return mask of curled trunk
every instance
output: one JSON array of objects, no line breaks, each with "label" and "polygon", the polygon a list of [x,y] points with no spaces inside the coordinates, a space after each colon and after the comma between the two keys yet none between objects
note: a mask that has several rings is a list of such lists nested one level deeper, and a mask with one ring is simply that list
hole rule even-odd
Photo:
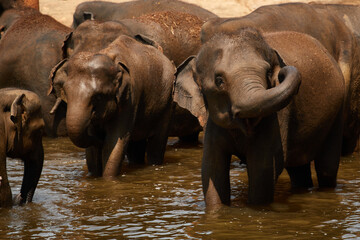
[{"label": "curled trunk", "polygon": [[236,106],[234,106],[232,110],[235,117],[240,118],[250,118],[263,117],[280,110],[289,104],[293,96],[297,94],[301,81],[300,74],[296,68],[292,66],[286,66],[280,70],[278,75],[280,84],[274,88],[258,90],[247,97],[246,100]]}]

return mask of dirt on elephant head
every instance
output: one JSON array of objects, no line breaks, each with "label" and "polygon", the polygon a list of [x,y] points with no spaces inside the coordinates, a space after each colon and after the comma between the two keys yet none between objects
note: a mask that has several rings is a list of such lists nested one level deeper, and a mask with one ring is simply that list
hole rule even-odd
[{"label": "dirt on elephant head", "polygon": [[200,31],[204,21],[196,16],[190,14],[178,12],[166,11],[162,11],[164,12],[159,12],[148,14],[143,15],[137,18],[140,22],[147,23],[156,23],[160,25],[165,31],[171,31],[172,35],[174,35],[178,32],[186,31],[192,38],[199,38]]},{"label": "dirt on elephant head", "polygon": [[33,8],[37,10],[39,10],[39,0],[22,0],[20,1],[23,6],[25,6]]}]

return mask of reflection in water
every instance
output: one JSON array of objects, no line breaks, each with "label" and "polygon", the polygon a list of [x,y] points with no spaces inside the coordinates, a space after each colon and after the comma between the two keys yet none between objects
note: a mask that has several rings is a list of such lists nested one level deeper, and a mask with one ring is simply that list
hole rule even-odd
[{"label": "reflection in water", "polygon": [[[342,159],[338,179],[338,186],[335,190],[321,191],[315,188],[305,193],[291,193],[289,180],[285,172],[281,176],[276,187],[275,202],[269,206],[255,208],[246,204],[247,186],[246,169],[234,158],[231,172],[232,186],[232,207],[223,207],[214,213],[206,213],[202,193],[200,173],[201,146],[190,148],[178,145],[171,141],[165,157],[167,162],[162,166],[125,166],[123,175],[112,181],[88,177],[82,149],[75,148],[67,138],[45,140],[45,163],[42,175],[32,203],[24,206],[10,209],[0,209],[0,239],[26,239],[35,238],[58,239],[100,239],[118,238],[208,239],[354,239],[360,236],[360,175],[359,155]],[[20,190],[23,167],[20,161],[8,159],[8,168],[13,194],[17,194]]]}]

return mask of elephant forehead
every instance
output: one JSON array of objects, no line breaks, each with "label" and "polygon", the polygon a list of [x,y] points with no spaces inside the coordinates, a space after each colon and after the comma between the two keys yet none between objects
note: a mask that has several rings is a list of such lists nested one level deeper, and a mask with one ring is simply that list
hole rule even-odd
[{"label": "elephant forehead", "polygon": [[91,78],[90,81],[82,81],[79,83],[78,90],[80,94],[89,94],[96,90],[98,85],[95,78]]},{"label": "elephant forehead", "polygon": [[98,76],[94,75],[87,75],[76,78],[73,78],[66,82],[64,87],[66,92],[68,93],[72,92],[78,95],[79,96],[90,96],[96,93],[102,93],[107,94],[111,92],[112,92],[113,86],[114,88],[113,82],[108,79],[100,78]]},{"label": "elephant forehead", "polygon": [[96,81],[111,82],[116,76],[119,70],[117,67],[109,57],[101,54],[90,54],[85,55],[82,53],[78,54],[70,59],[68,65],[68,70],[69,78],[73,81],[80,82],[84,81],[89,82],[91,86],[95,86]]},{"label": "elephant forehead", "polygon": [[105,55],[101,54],[95,54],[89,61],[87,65],[87,66],[92,74],[114,74],[118,71],[116,71],[116,67],[112,60],[112,59]]}]

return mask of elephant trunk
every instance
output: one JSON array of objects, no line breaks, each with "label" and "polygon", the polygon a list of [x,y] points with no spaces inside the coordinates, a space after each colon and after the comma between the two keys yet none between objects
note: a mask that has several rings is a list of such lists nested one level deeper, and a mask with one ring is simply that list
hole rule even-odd
[{"label": "elephant trunk", "polygon": [[91,123],[91,114],[92,112],[91,107],[87,106],[85,107],[78,104],[68,104],[67,109],[66,120],[66,124],[69,137],[73,143],[77,146],[82,148],[86,148],[95,144],[95,136],[90,136],[89,130]]},{"label": "elephant trunk", "polygon": [[36,146],[31,153],[22,158],[24,162],[24,174],[20,194],[15,198],[14,203],[16,205],[20,205],[28,202],[32,202],[33,197],[39,180],[41,175],[43,166],[44,158],[44,153],[41,136],[36,145]]},{"label": "elephant trunk", "polygon": [[254,118],[263,117],[280,110],[289,104],[293,96],[297,94],[301,81],[300,74],[296,68],[292,66],[286,66],[279,71],[278,77],[281,84],[273,88],[268,89],[264,89],[258,90],[250,95],[240,104],[233,106],[232,110],[234,117],[239,118]]}]

